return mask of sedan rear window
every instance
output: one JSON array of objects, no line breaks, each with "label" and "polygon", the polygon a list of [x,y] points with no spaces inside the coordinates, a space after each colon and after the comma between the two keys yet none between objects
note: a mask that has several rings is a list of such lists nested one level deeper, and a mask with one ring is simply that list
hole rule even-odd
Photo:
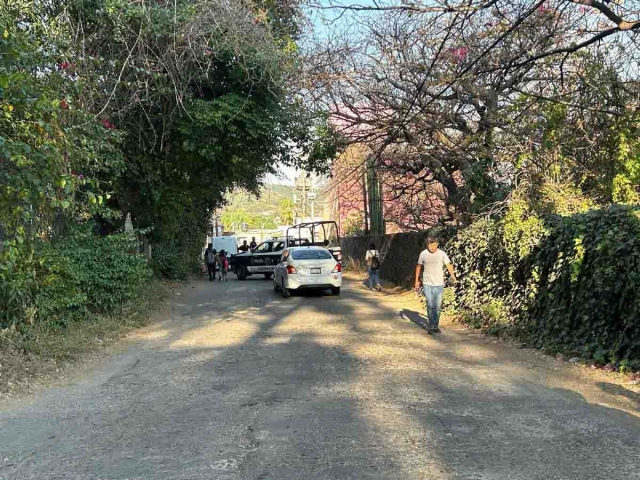
[{"label": "sedan rear window", "polygon": [[333,258],[330,252],[326,250],[294,250],[292,253],[292,258],[295,260],[320,260],[329,259]]}]

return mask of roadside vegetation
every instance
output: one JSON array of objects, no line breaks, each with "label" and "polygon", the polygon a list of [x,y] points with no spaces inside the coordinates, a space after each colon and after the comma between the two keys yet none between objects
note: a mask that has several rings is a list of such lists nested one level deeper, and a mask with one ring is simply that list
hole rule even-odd
[{"label": "roadside vegetation", "polygon": [[23,279],[23,288],[15,290],[23,297],[12,298],[12,305],[23,305],[23,310],[14,312],[16,322],[5,324],[0,334],[0,397],[36,383],[44,376],[57,370],[66,363],[76,360],[80,355],[108,345],[134,327],[143,325],[147,320],[150,312],[159,306],[165,288],[156,277],[146,258],[137,254],[138,240],[135,234],[123,233],[102,237],[95,235],[88,226],[78,226],[70,235],[39,244],[33,255],[34,277]]},{"label": "roadside vegetation", "polygon": [[[300,67],[297,43],[301,14],[296,4],[207,0],[166,2],[19,0],[0,4],[0,337],[4,356],[33,355],[55,359],[73,357],[95,338],[119,335],[122,326],[138,325],[144,315],[132,316],[157,290],[159,276],[183,279],[197,267],[211,212],[223,205],[226,194],[237,187],[256,193],[265,174],[274,173],[276,162],[322,170],[335,147],[324,116],[314,116],[299,100],[288,82]],[[152,260],[141,254],[143,243],[152,245]],[[291,154],[292,147],[305,154],[303,161]],[[0,372],[6,378],[5,361]],[[132,228],[125,230],[128,217]]]},{"label": "roadside vegetation", "polygon": [[600,365],[610,365],[625,371],[640,369],[640,298],[637,293],[640,287],[640,207],[613,206],[564,217],[556,215],[538,215],[527,208],[525,202],[514,202],[503,219],[496,221],[482,220],[460,231],[445,247],[455,261],[460,281],[449,303],[449,309],[466,323],[494,334],[508,334],[531,346],[544,349],[549,353],[584,359]]}]

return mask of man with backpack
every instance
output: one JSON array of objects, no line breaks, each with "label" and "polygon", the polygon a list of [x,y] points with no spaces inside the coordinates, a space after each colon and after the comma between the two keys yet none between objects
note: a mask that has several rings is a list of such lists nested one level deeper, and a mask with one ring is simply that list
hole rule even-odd
[{"label": "man with backpack", "polygon": [[215,280],[216,267],[217,261],[216,249],[213,249],[212,243],[209,243],[204,255],[205,259],[205,262],[207,266],[207,270],[210,282]]},{"label": "man with backpack", "polygon": [[365,258],[368,270],[369,276],[369,290],[372,290],[374,288],[379,291],[381,290],[379,275],[379,270],[381,265],[380,260],[379,253],[376,248],[374,243],[370,243],[369,248],[366,253]]},{"label": "man with backpack", "polygon": [[[427,241],[427,248],[421,252],[415,270],[415,288],[419,289],[422,284],[427,305],[427,314],[429,321],[429,334],[440,333],[439,324],[439,320],[445,285],[444,276],[444,267],[446,267],[451,278],[451,282],[455,285],[457,282],[453,267],[449,258],[446,253],[438,248],[438,240],[435,236],[429,235]],[[420,280],[420,275],[422,271],[422,280]]]}]

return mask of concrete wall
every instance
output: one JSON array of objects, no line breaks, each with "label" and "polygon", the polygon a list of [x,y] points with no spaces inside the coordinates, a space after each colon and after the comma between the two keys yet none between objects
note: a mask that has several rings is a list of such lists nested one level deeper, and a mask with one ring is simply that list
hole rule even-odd
[{"label": "concrete wall", "polygon": [[366,270],[366,264],[364,260],[369,243],[373,242],[379,251],[381,263],[380,274],[381,278],[397,285],[409,288],[413,287],[414,270],[419,254],[425,247],[427,232],[419,232],[415,233],[401,233],[368,237],[345,237],[341,241],[344,262],[347,269]]},{"label": "concrete wall", "polygon": [[[380,275],[382,279],[403,287],[412,288],[414,284],[414,271],[420,252],[426,248],[426,242],[429,231],[420,231],[422,232],[398,233],[379,236],[345,237],[341,239],[341,244],[344,264],[347,269],[366,271],[366,264],[364,260],[369,243],[373,242],[376,246],[380,253],[381,259]],[[453,228],[437,232],[442,244],[455,233]]]}]

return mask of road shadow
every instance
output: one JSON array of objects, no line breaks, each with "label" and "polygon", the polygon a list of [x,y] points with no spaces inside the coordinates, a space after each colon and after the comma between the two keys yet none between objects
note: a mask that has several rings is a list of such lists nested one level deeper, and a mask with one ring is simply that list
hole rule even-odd
[{"label": "road shadow", "polygon": [[402,309],[399,313],[400,318],[407,319],[415,325],[424,330],[429,332],[429,323],[427,318],[422,314],[414,310]]},{"label": "road shadow", "polygon": [[603,391],[612,395],[619,396],[626,398],[630,400],[634,403],[637,408],[640,408],[640,394],[637,393],[618,385],[610,383],[604,382],[598,382],[596,385]]},{"label": "road shadow", "polygon": [[61,392],[33,409],[0,416],[2,456],[14,465],[0,472],[15,480],[42,478],[124,479],[129,478],[192,480],[200,477],[221,480],[461,480],[482,479],[545,480],[551,478],[628,480],[636,475],[640,420],[624,412],[590,404],[574,391],[549,388],[524,366],[514,365],[506,351],[482,345],[460,351],[460,336],[426,337],[415,332],[426,320],[416,311],[395,308],[347,283],[341,298],[318,295],[284,300],[275,296],[267,282],[230,282],[221,289],[188,290],[175,303],[173,316],[145,341],[148,349],[136,352],[117,373],[98,380],[89,388]]}]

